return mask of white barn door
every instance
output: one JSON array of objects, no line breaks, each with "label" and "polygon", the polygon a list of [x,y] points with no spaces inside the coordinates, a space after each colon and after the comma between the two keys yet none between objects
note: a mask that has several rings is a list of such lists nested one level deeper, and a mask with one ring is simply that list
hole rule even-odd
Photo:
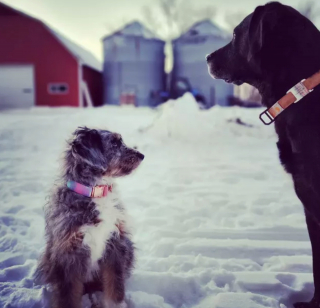
[{"label": "white barn door", "polygon": [[15,108],[27,108],[31,107],[35,105],[35,94],[34,77],[34,73],[33,66],[29,65],[0,65],[0,109]]}]

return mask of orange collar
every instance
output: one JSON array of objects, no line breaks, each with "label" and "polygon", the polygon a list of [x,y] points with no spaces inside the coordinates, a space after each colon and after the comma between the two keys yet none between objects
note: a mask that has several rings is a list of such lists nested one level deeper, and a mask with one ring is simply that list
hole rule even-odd
[{"label": "orange collar", "polygon": [[289,90],[285,96],[284,96],[271,107],[260,114],[259,118],[265,125],[269,125],[275,121],[276,117],[280,115],[284,110],[294,103],[296,103],[311,92],[312,92],[314,88],[320,84],[320,71],[319,71],[307,79],[304,79]]}]

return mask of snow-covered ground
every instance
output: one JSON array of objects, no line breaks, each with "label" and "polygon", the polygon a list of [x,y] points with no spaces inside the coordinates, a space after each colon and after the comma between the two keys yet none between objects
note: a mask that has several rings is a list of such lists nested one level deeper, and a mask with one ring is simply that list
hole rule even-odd
[{"label": "snow-covered ground", "polygon": [[[158,110],[109,107],[94,109],[34,109],[27,111],[13,111],[0,114],[0,307],[13,308],[42,308],[41,299],[44,289],[34,288],[32,278],[37,258],[44,244],[44,224],[42,208],[60,168],[59,159],[65,147],[65,141],[76,127],[82,125],[106,128],[122,133],[127,144],[138,147],[147,157],[134,175],[118,181],[123,200],[135,223],[134,239],[137,247],[137,262],[135,271],[128,283],[127,302],[130,308],[255,308],[278,307],[282,304],[290,308],[293,301],[308,299],[313,291],[312,281],[311,252],[301,204],[294,193],[290,177],[282,169],[278,161],[274,129],[258,123],[258,109],[222,108],[217,107],[207,111],[200,111],[191,97],[187,95],[177,101],[168,103]],[[254,127],[246,127],[227,120],[237,117]]]}]

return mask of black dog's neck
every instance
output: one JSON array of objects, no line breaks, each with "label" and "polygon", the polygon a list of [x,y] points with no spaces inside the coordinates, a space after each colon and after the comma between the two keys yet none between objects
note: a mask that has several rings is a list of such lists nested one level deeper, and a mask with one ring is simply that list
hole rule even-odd
[{"label": "black dog's neck", "polygon": [[268,108],[269,108],[277,102],[280,98],[284,96],[289,89],[290,88],[287,89],[283,86],[273,86],[270,84],[265,84],[258,88],[260,95],[261,93],[262,101],[262,105]]},{"label": "black dog's neck", "polygon": [[311,77],[315,73],[320,70],[320,62],[311,68],[307,69],[306,68],[300,71],[293,71],[292,69],[284,70],[289,73],[285,74],[280,72],[277,76],[273,77],[266,81],[256,83],[251,85],[256,87],[259,91],[262,97],[262,103],[265,107],[269,108],[284,96],[285,96],[288,91],[298,83],[304,79]]},{"label": "black dog's neck", "polygon": [[288,49],[287,46],[281,46],[283,47],[281,52],[276,49],[271,49],[265,50],[263,54],[260,55],[261,60],[260,64],[260,68],[253,79],[253,82],[248,82],[258,89],[262,97],[262,101],[263,105],[269,108],[281,98],[293,87],[299,82],[304,79],[307,79],[320,70],[320,33],[317,29],[316,35],[313,39],[301,37],[293,41],[299,42],[294,50]]}]

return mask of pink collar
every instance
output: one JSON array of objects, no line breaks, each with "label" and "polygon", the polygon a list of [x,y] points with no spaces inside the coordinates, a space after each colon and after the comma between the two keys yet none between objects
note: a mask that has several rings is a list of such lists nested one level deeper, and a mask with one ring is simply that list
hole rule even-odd
[{"label": "pink collar", "polygon": [[107,196],[108,192],[112,192],[113,186],[114,185],[106,185],[88,186],[83,185],[74,181],[69,180],[67,183],[67,187],[71,190],[79,194],[83,195],[87,197],[95,198],[99,198]]}]

